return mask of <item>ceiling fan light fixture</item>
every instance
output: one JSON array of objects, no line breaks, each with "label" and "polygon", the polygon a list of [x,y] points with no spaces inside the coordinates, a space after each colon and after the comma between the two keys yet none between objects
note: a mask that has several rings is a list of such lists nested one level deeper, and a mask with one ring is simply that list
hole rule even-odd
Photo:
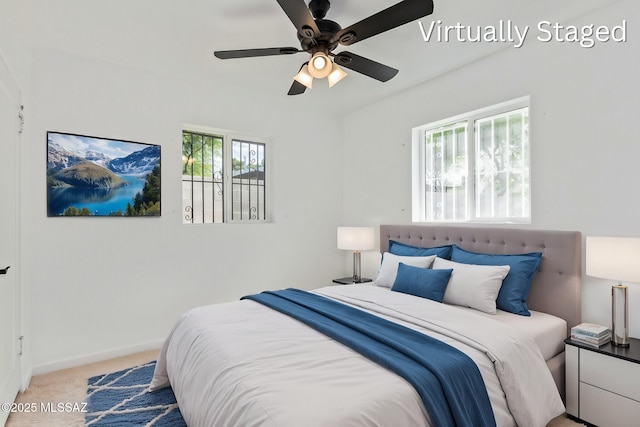
[{"label": "ceiling fan light fixture", "polygon": [[321,70],[325,68],[326,64],[326,60],[323,55],[319,55],[313,58],[313,67],[317,70]]},{"label": "ceiling fan light fixture", "polygon": [[333,64],[329,58],[325,53],[321,52],[316,52],[312,57],[308,64],[308,69],[310,74],[315,78],[325,78],[331,73]]},{"label": "ceiling fan light fixture", "polygon": [[303,85],[309,89],[312,89],[313,77],[310,73],[310,72],[309,68],[307,64],[305,64],[294,78],[294,80],[298,82]]},{"label": "ceiling fan light fixture", "polygon": [[348,74],[343,70],[337,64],[333,63],[331,73],[328,75],[327,80],[328,78],[329,87],[333,86],[347,76]]}]

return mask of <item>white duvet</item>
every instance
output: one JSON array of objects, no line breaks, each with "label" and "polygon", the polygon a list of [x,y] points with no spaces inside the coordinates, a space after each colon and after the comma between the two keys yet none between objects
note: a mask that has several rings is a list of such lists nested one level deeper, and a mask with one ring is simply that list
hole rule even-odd
[{"label": "white duvet", "polygon": [[[165,342],[158,360],[151,388],[156,389],[171,385],[188,426],[243,427],[385,426],[392,427],[430,426],[429,418],[417,393],[407,381],[318,332],[289,317],[253,301],[245,300],[191,309],[182,316]],[[479,367],[490,398],[498,426],[544,427],[552,418],[564,413],[564,407],[547,366],[532,339],[493,319],[451,306],[369,285],[323,287],[315,292],[384,317],[444,341],[469,355]]]}]

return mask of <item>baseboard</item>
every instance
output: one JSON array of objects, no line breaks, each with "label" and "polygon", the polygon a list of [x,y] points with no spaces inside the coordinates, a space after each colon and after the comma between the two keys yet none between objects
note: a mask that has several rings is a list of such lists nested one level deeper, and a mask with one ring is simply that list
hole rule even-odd
[{"label": "baseboard", "polygon": [[80,356],[37,365],[33,366],[31,372],[33,376],[44,374],[60,370],[72,368],[92,363],[100,362],[106,360],[129,355],[145,351],[160,349],[165,340],[159,340],[141,344],[115,349],[103,352],[89,354]]}]

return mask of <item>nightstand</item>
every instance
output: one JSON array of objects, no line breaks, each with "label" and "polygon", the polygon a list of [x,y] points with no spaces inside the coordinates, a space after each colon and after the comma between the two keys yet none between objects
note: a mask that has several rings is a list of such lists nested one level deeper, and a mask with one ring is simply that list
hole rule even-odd
[{"label": "nightstand", "polygon": [[614,346],[610,343],[598,348],[592,347],[578,343],[569,339],[565,340],[566,374],[566,408],[569,415],[600,427],[615,426],[615,427],[636,426],[640,417],[640,340],[630,338],[630,346],[626,348]]},{"label": "nightstand", "polygon": [[344,285],[358,283],[365,283],[372,282],[372,279],[368,278],[361,278],[359,282],[354,281],[353,277],[348,277],[344,278],[334,279],[332,281],[335,283]]}]

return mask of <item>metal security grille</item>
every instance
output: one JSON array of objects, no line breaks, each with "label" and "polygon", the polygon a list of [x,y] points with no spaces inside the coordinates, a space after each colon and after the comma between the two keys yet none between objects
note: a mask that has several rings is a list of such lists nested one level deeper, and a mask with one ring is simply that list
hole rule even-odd
[{"label": "metal security grille", "polygon": [[266,177],[265,164],[265,144],[232,139],[232,208],[231,212],[232,220],[266,220],[265,188]]},{"label": "metal security grille", "polygon": [[182,152],[183,169],[182,174],[183,214],[183,223],[224,223],[224,185],[223,136],[211,135],[187,131],[183,131]]},{"label": "metal security grille", "polygon": [[414,221],[434,221],[528,223],[531,219],[530,142],[529,131],[529,97],[524,97],[418,127],[413,129],[412,179],[412,217]]},{"label": "metal security grille", "polygon": [[475,167],[476,175],[475,179],[476,189],[475,193],[476,213],[477,218],[517,218],[530,216],[529,149],[529,112],[527,108],[517,110],[481,119],[476,121]]},{"label": "metal security grille", "polygon": [[425,219],[429,221],[466,220],[469,216],[467,133],[467,122],[458,122],[425,132],[424,162],[425,166],[425,196],[424,201]]}]

